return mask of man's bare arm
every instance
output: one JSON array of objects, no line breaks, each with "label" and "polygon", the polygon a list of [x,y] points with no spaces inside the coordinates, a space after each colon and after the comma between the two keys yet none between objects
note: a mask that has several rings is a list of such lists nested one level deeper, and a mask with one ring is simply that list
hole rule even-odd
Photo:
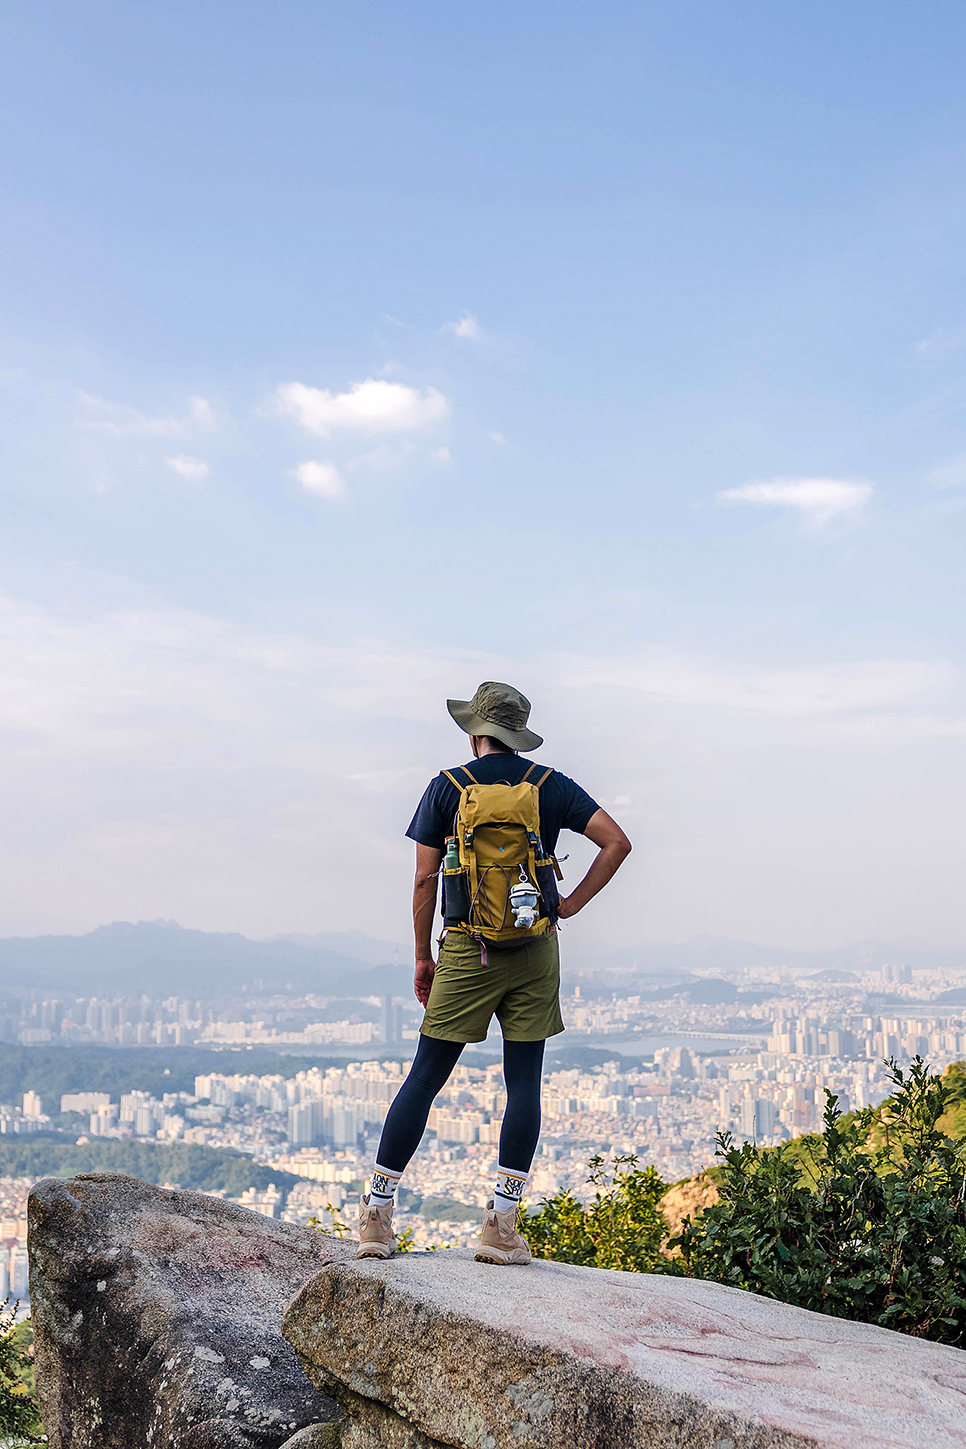
[{"label": "man's bare arm", "polygon": [[415,943],[415,966],[414,989],[416,997],[424,1007],[428,1000],[435,968],[432,952],[432,934],[438,891],[438,875],[443,855],[442,850],[416,843],[416,869],[413,898],[413,916]]},{"label": "man's bare arm", "polygon": [[563,920],[575,915],[609,882],[632,849],[631,843],[619,825],[600,807],[591,817],[583,832],[599,848],[599,852],[582,881],[568,897],[561,898],[559,914]]}]

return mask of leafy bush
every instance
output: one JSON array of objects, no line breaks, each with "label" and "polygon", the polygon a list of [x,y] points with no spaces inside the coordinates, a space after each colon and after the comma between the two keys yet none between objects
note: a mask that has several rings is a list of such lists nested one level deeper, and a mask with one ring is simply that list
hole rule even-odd
[{"label": "leafy bush", "polygon": [[679,1252],[688,1275],[719,1281],[816,1311],[875,1324],[954,1345],[963,1343],[966,1325],[966,1144],[948,1138],[938,1125],[950,1105],[952,1084],[931,1075],[918,1057],[906,1074],[891,1060],[888,1066],[896,1091],[886,1103],[845,1117],[837,1108],[837,1098],[828,1091],[822,1135],[764,1151],[751,1144],[735,1145],[729,1133],[719,1134],[717,1155],[724,1161],[720,1201],[682,1229],[668,1247]]},{"label": "leafy bush", "polygon": [[888,1066],[895,1094],[877,1108],[844,1115],[828,1091],[823,1131],[764,1151],[750,1143],[736,1146],[730,1133],[719,1134],[715,1180],[721,1198],[670,1238],[660,1205],[666,1186],[654,1168],[639,1169],[635,1157],[615,1157],[610,1182],[600,1155],[589,1161],[594,1197],[587,1207],[566,1190],[546,1199],[524,1225],[535,1256],[590,1266],[679,1274],[717,1281],[830,1315],[862,1321],[954,1345],[966,1342],[966,1141],[946,1135],[966,1108],[966,1068],[952,1068],[940,1079],[917,1057],[906,1074],[892,1060]]},{"label": "leafy bush", "polygon": [[539,1209],[525,1219],[524,1231],[535,1257],[577,1264],[642,1272],[673,1272],[673,1267],[660,1251],[669,1229],[658,1205],[668,1186],[653,1167],[639,1168],[635,1155],[615,1156],[610,1182],[605,1173],[605,1159],[600,1154],[590,1159],[588,1182],[596,1189],[592,1201],[586,1207],[566,1189],[543,1201]]},{"label": "leafy bush", "polygon": [[5,1443],[12,1446],[43,1442],[43,1428],[34,1394],[33,1365],[31,1351],[32,1335],[29,1320],[16,1321],[16,1305],[10,1306],[9,1299],[0,1311],[0,1433]]}]

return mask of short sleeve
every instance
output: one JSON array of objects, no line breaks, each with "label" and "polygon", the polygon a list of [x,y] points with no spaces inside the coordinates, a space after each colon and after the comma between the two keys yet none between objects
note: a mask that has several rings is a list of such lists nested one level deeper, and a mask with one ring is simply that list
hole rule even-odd
[{"label": "short sleeve", "polygon": [[558,774],[557,778],[563,789],[563,818],[561,827],[583,835],[587,825],[600,806],[578,783],[568,777]]},{"label": "short sleeve", "polygon": [[448,782],[440,775],[431,782],[424,793],[406,833],[407,837],[420,844],[443,850],[449,828],[444,805]]}]

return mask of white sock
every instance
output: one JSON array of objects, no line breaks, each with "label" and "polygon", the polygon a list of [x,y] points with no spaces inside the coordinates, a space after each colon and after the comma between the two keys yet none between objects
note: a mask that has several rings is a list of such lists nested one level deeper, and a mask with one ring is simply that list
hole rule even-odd
[{"label": "white sock", "polygon": [[498,1212],[504,1212],[518,1206],[528,1177],[528,1173],[522,1173],[516,1170],[506,1168],[498,1165],[496,1186],[494,1192],[494,1210]]},{"label": "white sock", "polygon": [[370,1183],[369,1193],[370,1201],[378,1203],[393,1202],[396,1190],[402,1175],[381,1166],[377,1163],[374,1167]]}]

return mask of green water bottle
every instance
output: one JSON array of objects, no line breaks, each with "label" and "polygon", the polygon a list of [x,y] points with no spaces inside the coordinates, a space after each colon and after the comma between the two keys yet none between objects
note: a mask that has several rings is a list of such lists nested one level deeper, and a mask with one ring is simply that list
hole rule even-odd
[{"label": "green water bottle", "polygon": [[447,838],[446,843],[446,852],[444,858],[443,867],[445,871],[454,870],[460,869],[460,861],[457,837],[452,836]]}]

